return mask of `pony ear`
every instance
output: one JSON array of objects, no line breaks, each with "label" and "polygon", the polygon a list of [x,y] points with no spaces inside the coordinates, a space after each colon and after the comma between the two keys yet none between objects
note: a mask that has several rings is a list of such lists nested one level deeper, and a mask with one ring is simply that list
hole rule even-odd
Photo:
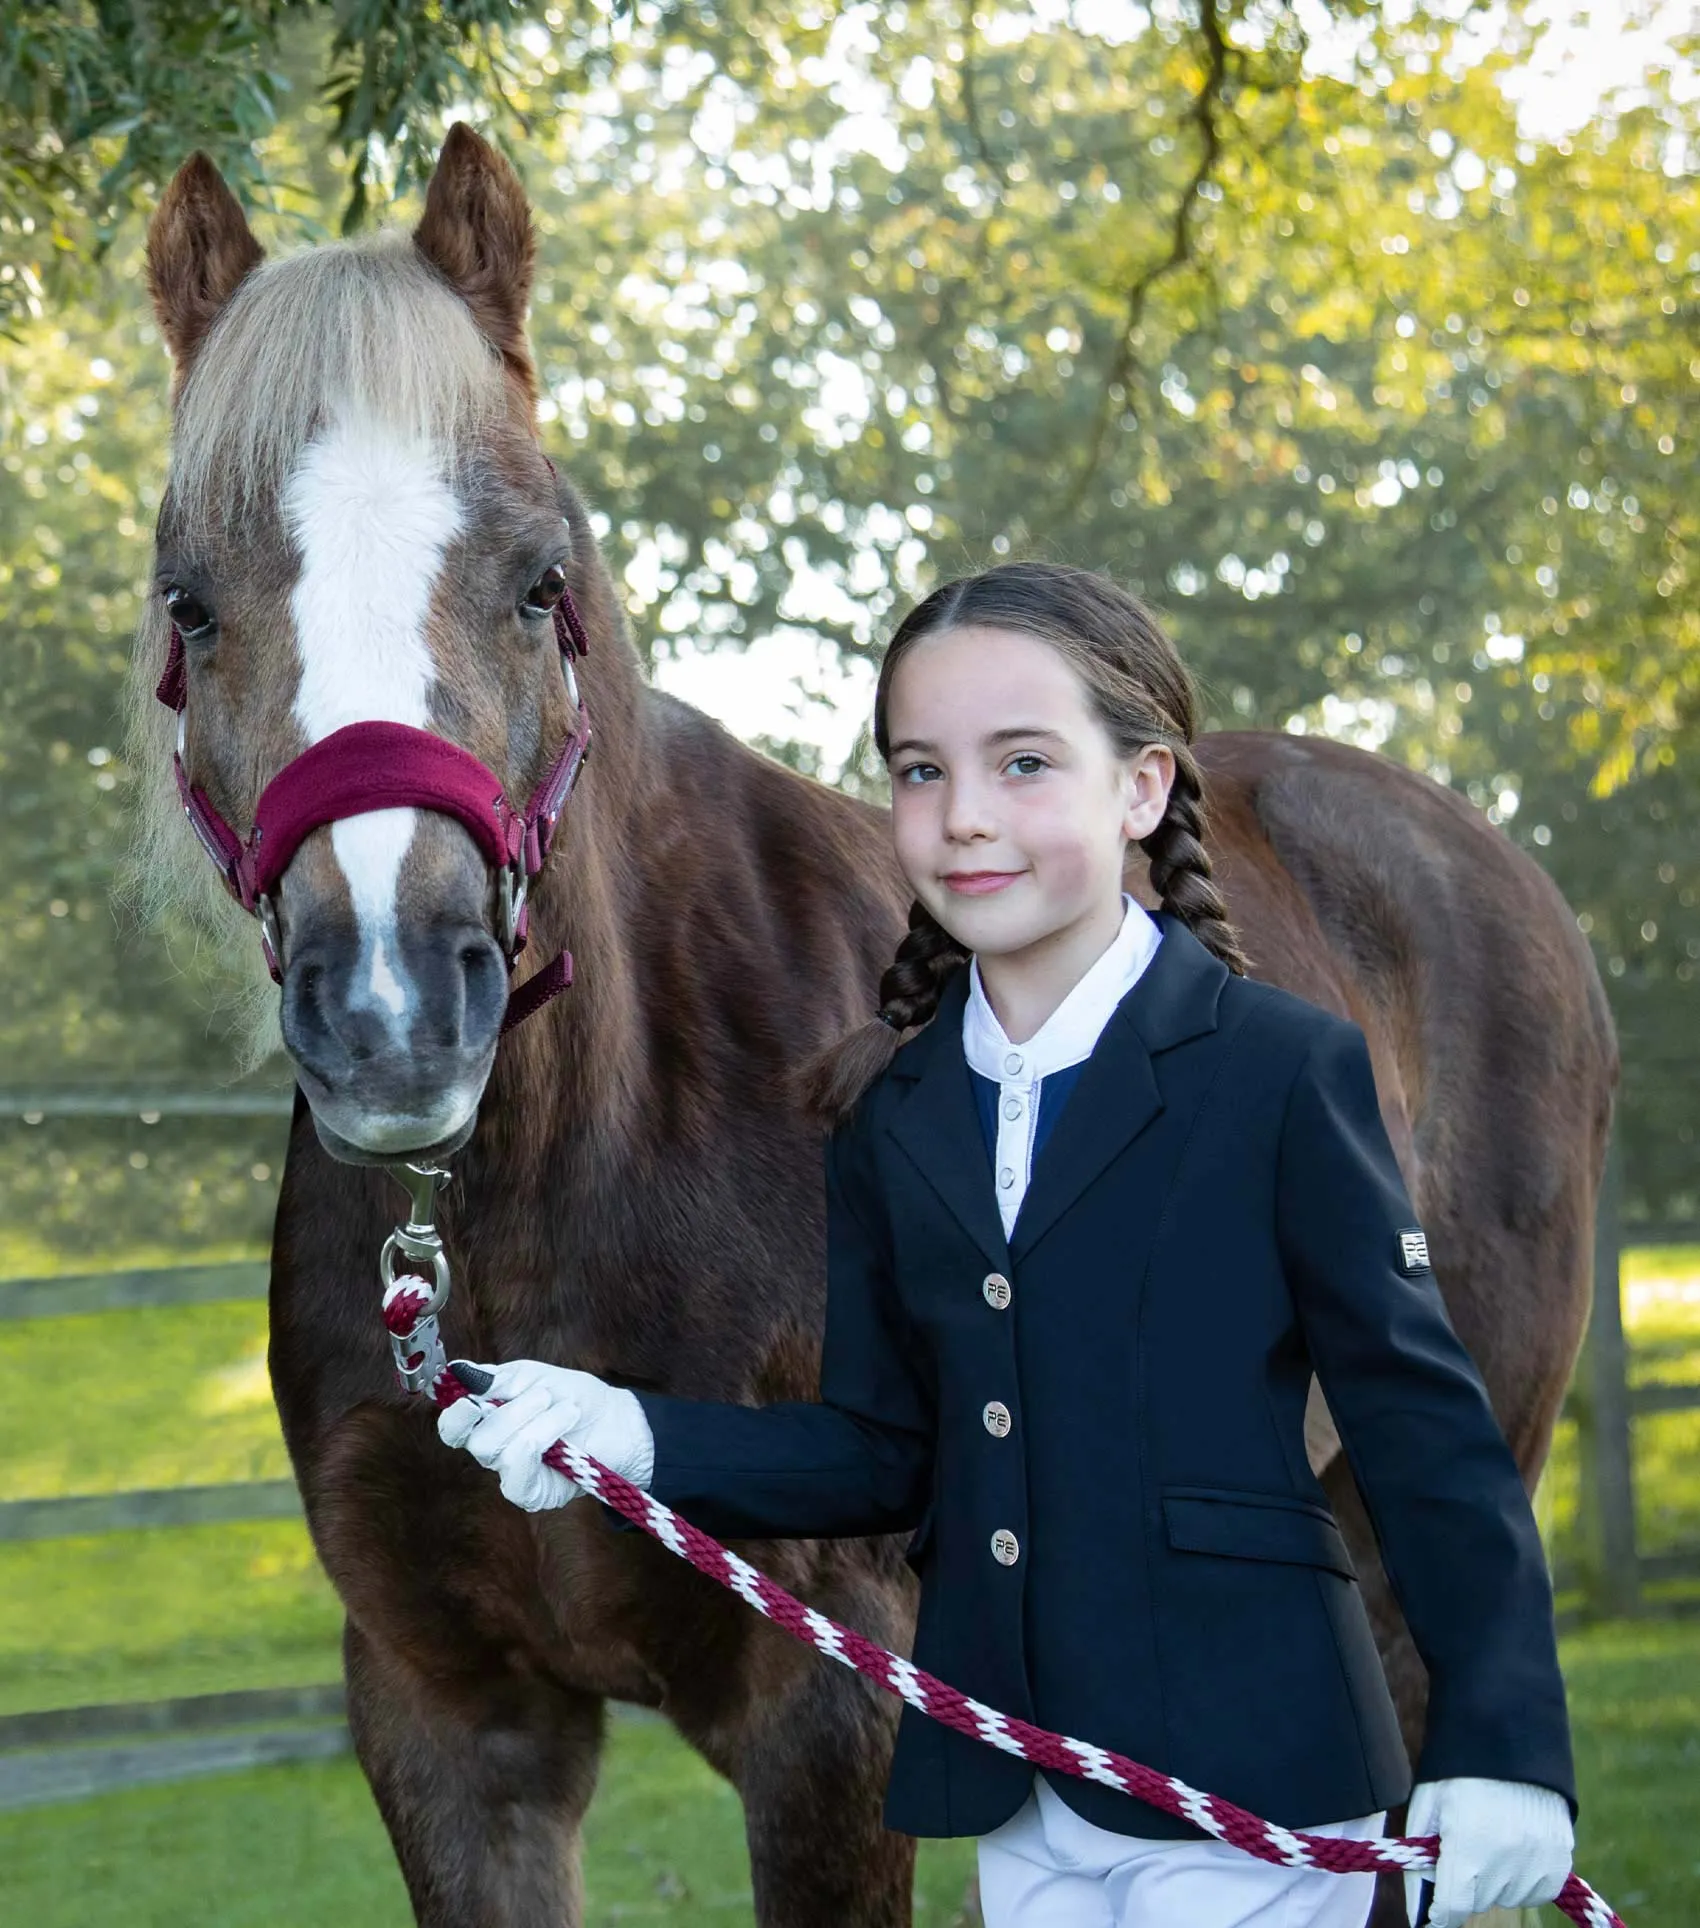
[{"label": "pony ear", "polygon": [[423,216],[412,237],[417,248],[467,303],[480,329],[531,393],[535,382],[524,328],[535,254],[535,238],[524,190],[509,161],[464,123],[455,123],[449,130],[427,190]]},{"label": "pony ear", "polygon": [[197,151],[177,170],[148,226],[146,249],[149,284],[160,327],[176,364],[175,385],[180,386],[206,333],[243,279],[263,258],[263,251],[251,231],[240,205],[208,156]]}]

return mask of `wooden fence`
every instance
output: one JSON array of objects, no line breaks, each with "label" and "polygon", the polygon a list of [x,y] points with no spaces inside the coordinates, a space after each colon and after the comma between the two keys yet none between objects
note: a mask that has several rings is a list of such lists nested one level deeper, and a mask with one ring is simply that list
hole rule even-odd
[{"label": "wooden fence", "polygon": [[[164,1701],[66,1709],[0,1718],[0,1808],[77,1797],[116,1787],[274,1760],[322,1758],[348,1745],[339,1687],[205,1695]],[[1649,1582],[1700,1574],[1700,1546],[1649,1556],[1637,1548],[1633,1427],[1642,1415],[1700,1408],[1700,1385],[1631,1387],[1621,1308],[1621,1246],[1700,1241],[1700,1226],[1621,1226],[1618,1214],[1619,1178],[1614,1153],[1601,1203],[1596,1236],[1596,1290],[1587,1340],[1565,1413],[1577,1423],[1581,1470],[1581,1561],[1578,1578],[1591,1613],[1635,1613]],[[273,1480],[0,1502],[0,1542],[299,1516],[302,1507],[292,1481]],[[269,1268],[251,1262],[0,1282],[0,1321],[265,1298]],[[150,1124],[165,1116],[285,1116],[289,1102],[272,1094],[125,1093],[0,1092],[0,1113],[35,1125],[46,1115],[140,1117]]]},{"label": "wooden fence", "polygon": [[[340,1684],[290,1689],[264,1689],[66,1708],[0,1717],[0,1810],[75,1799],[121,1788],[272,1762],[326,1759],[349,1747]],[[97,1535],[136,1529],[298,1517],[303,1509],[292,1480],[271,1480],[0,1503],[0,1543]],[[265,1263],[240,1263],[0,1281],[0,1321],[92,1314],[118,1310],[264,1299],[270,1270]],[[0,1115],[32,1128],[50,1118],[133,1119],[151,1127],[168,1118],[288,1119],[293,1105],[287,1091],[233,1089],[216,1093],[159,1087],[104,1087],[0,1090]]]},{"label": "wooden fence", "polygon": [[1621,1255],[1626,1246],[1655,1247],[1700,1242],[1700,1224],[1625,1224],[1620,1218],[1621,1168],[1616,1144],[1611,1147],[1596,1218],[1594,1275],[1596,1284],[1585,1342],[1566,1405],[1566,1415],[1576,1421],[1580,1464],[1580,1563],[1577,1577],[1591,1613],[1610,1617],[1637,1613],[1646,1586],[1671,1579],[1700,1578],[1700,1544],[1648,1555],[1638,1545],[1635,1481],[1635,1420],[1656,1414],[1700,1409],[1700,1383],[1632,1385],[1622,1316]]}]

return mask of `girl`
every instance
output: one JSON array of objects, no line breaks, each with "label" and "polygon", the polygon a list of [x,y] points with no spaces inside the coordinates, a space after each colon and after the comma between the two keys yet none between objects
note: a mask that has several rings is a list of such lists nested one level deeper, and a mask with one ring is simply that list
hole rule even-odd
[{"label": "girl", "polygon": [[[1478,1909],[1550,1899],[1568,1874],[1574,1790],[1546,1567],[1523,1487],[1472,1363],[1450,1328],[1382,1121],[1359,1027],[1250,977],[1206,858],[1192,683],[1169,642],[1141,605],[1098,575],[1025,562],[942,587],[909,614],[886,652],[876,693],[874,737],[891,773],[896,856],[916,898],[875,1018],[811,1067],[810,1097],[827,1121],[828,1296],[819,1403],[744,1407],[638,1393],[532,1360],[495,1367],[488,1399],[449,1406],[438,1423],[528,1509],[567,1504],[580,1490],[539,1458],[564,1436],[720,1537],[841,1536],[915,1529],[908,1557],[922,1578],[914,1660],[1002,1711],[1113,1748],[1292,1827],[1364,1837],[1410,1794],[1409,1831],[1443,1835],[1431,1923],[1450,1928]],[[914,1834],[976,1836],[987,1928],[1353,1928],[1371,1908],[1373,1878],[1264,1865],[1114,1789],[1043,1773],[904,1708],[887,1794],[887,1824]],[[1416,1789],[1346,1546],[1305,1454],[1302,1414],[1315,1369],[1431,1683]],[[1121,890],[1127,845],[1143,849],[1162,908],[1154,917]]]}]

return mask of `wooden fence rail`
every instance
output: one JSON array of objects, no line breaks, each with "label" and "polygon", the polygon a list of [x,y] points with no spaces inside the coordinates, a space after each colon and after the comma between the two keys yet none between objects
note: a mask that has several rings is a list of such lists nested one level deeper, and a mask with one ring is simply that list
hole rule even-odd
[{"label": "wooden fence rail", "polygon": [[212,1093],[157,1086],[72,1088],[0,1088],[0,1118],[16,1118],[35,1126],[50,1117],[77,1117],[132,1118],[151,1125],[166,1117],[230,1118],[235,1117],[288,1119],[292,1114],[293,1094],[274,1090],[234,1089]]},{"label": "wooden fence rail", "polygon": [[0,1543],[79,1537],[143,1529],[207,1525],[301,1517],[303,1508],[293,1479],[154,1489],[135,1489],[0,1503]]},{"label": "wooden fence rail", "polygon": [[0,1282],[0,1320],[68,1316],[119,1310],[266,1298],[269,1284],[269,1265],[262,1261],[189,1267],[134,1270]]}]

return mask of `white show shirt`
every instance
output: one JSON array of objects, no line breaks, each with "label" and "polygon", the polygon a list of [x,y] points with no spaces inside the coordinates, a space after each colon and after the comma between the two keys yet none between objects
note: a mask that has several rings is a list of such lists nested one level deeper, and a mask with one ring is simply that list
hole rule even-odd
[{"label": "white show shirt", "polygon": [[970,962],[970,989],[963,1016],[963,1047],[969,1069],[997,1083],[996,1194],[1005,1236],[1010,1233],[1029,1182],[1042,1079],[1089,1057],[1112,1013],[1146,969],[1161,940],[1161,928],[1150,914],[1124,891],[1122,922],[1115,937],[1035,1034],[1022,1044],[1011,1043],[985,995],[976,955]]}]

